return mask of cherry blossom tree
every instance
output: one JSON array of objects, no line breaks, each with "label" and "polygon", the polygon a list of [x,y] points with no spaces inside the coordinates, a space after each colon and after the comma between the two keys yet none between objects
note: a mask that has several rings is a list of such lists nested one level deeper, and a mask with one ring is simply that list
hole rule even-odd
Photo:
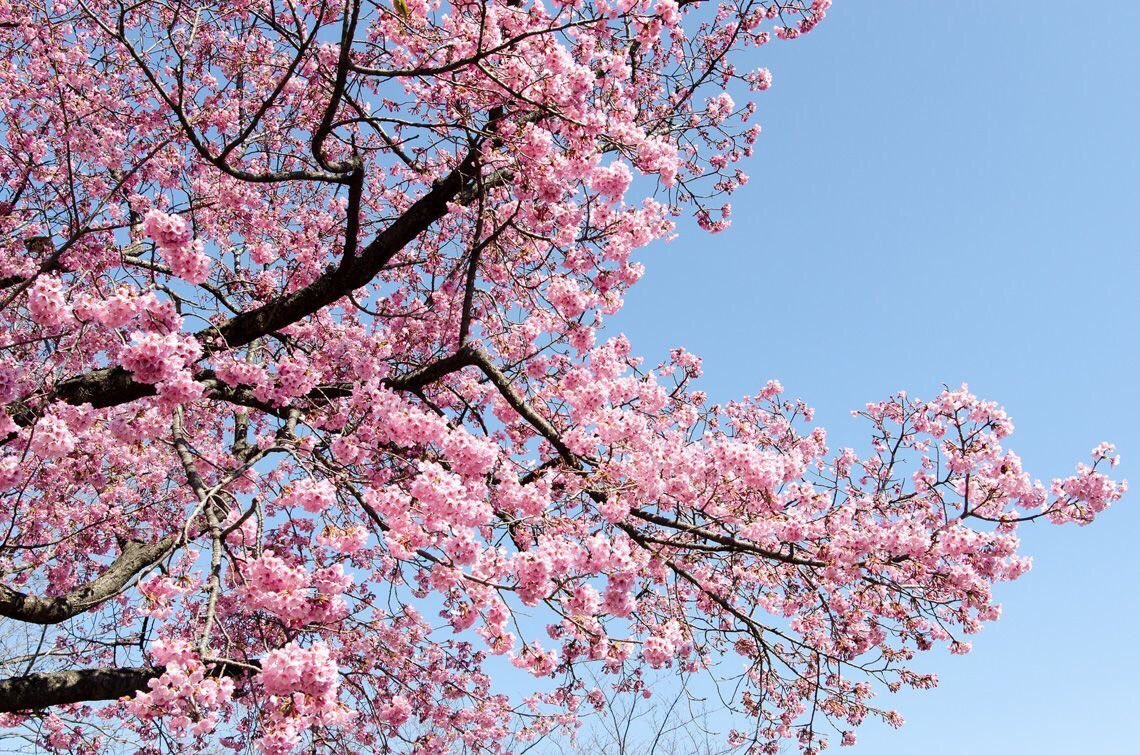
[{"label": "cherry blossom tree", "polygon": [[768,71],[736,68],[739,51],[800,37],[823,19],[829,0],[225,0],[0,0],[0,399],[0,728],[45,751],[504,751],[568,730],[619,694],[648,694],[647,669],[736,674],[732,745],[773,753],[788,738],[814,753],[831,737],[848,745],[867,716],[901,720],[875,704],[876,691],[935,684],[910,661],[937,643],[965,653],[968,637],[998,615],[991,587],[1028,569],[1015,532],[1027,520],[1087,523],[1125,491],[1104,473],[1116,458],[1106,443],[1071,476],[1039,484],[1004,445],[1013,427],[1001,409],[960,387],[923,401],[903,394],[864,407],[869,447],[831,451],[809,408],[772,382],[740,401],[714,406],[696,386],[701,361],[679,348],[655,366],[601,329],[644,270],[632,253],[673,233],[675,217],[691,213],[706,231],[720,230],[759,131],[746,98],[770,86]]}]

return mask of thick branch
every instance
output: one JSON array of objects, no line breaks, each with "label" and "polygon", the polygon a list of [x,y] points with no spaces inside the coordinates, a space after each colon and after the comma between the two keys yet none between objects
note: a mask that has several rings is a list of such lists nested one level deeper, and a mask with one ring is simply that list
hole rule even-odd
[{"label": "thick branch", "polygon": [[52,706],[83,702],[113,700],[147,689],[147,682],[163,673],[163,668],[124,668],[120,669],[90,669],[30,674],[25,676],[0,680],[0,713],[37,710]]},{"label": "thick branch", "polygon": [[[90,403],[96,408],[118,405],[156,394],[156,386],[134,382],[129,372],[119,367],[103,369],[60,384],[53,396],[72,404]],[[194,379],[205,387],[205,397],[256,410],[285,419],[288,415],[288,408],[271,404],[257,398],[251,388],[244,386],[232,386],[220,380],[212,370],[206,369],[196,374]],[[386,379],[383,384],[395,390],[417,390],[463,367],[478,364],[469,348],[457,352],[402,376]],[[317,406],[352,394],[353,385],[346,383],[320,385],[304,397]],[[30,426],[38,419],[39,413],[28,406],[27,402],[19,401],[9,405],[8,412],[18,426]]]},{"label": "thick branch", "polygon": [[52,397],[74,405],[89,403],[95,408],[101,408],[123,404],[145,397],[155,395],[157,390],[155,385],[136,382],[129,371],[117,366],[97,370],[78,377],[60,382]]},{"label": "thick branch", "polygon": [[[165,673],[165,667],[99,668],[40,673],[0,680],[0,713],[40,710],[52,706],[78,703],[116,700],[148,689],[148,682]],[[210,675],[236,677],[254,673],[247,664],[215,663],[210,669]]]},{"label": "thick branch", "polygon": [[198,334],[207,354],[243,346],[266,334],[274,332],[313,314],[351,292],[366,285],[403,249],[425,230],[447,214],[448,204],[458,198],[468,183],[474,155],[471,155],[442,179],[435,182],[431,190],[415,202],[398,218],[376,236],[361,252],[359,256],[346,258],[341,265],[327,271],[308,286],[257,308],[233,317],[221,325]]},{"label": "thick branch", "polygon": [[[450,202],[471,202],[470,183],[476,152],[472,151],[464,161],[443,178],[436,181],[430,191],[414,203],[398,218],[382,231],[356,256],[347,256],[339,266],[330,268],[309,285],[255,309],[236,315],[220,325],[199,332],[196,336],[202,343],[206,355],[237,348],[303,319],[367,284],[403,249],[430,226],[446,215]],[[97,408],[119,405],[156,394],[156,386],[134,382],[130,372],[119,366],[94,371],[63,381],[48,398],[76,405],[88,403]],[[18,425],[30,425],[38,415],[25,401],[14,402],[9,412]],[[496,173],[480,182],[483,191],[504,184],[509,178],[508,174]]]},{"label": "thick branch", "polygon": [[115,596],[138,572],[161,559],[175,546],[178,537],[170,535],[154,543],[126,542],[119,557],[97,578],[61,596],[46,598],[25,594],[0,584],[0,616],[29,623],[46,625],[59,623],[79,614]]}]

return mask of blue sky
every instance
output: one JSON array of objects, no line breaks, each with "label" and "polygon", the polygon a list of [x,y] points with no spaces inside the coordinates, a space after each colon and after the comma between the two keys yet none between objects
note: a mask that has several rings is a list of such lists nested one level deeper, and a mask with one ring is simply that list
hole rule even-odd
[{"label": "blue sky", "polygon": [[[826,22],[802,40],[770,44],[748,61],[771,68],[775,85],[758,100],[764,132],[748,170],[753,181],[732,199],[737,215],[732,229],[713,237],[686,226],[678,240],[651,248],[642,257],[649,270],[611,326],[630,335],[636,350],[654,361],[679,344],[705,357],[704,388],[718,401],[755,391],[773,376],[814,407],[836,444],[858,442],[861,428],[848,411],[902,388],[921,397],[966,380],[976,394],[1004,403],[1018,429],[1009,444],[1039,478],[1065,475],[1100,440],[1115,441],[1124,458],[1119,470],[1140,494],[1140,356],[1140,264],[1136,257],[1140,228],[1140,86],[1140,2],[938,2],[837,0]],[[1036,525],[1023,529],[1023,549],[1036,558],[1031,574],[1000,591],[1005,616],[978,636],[969,656],[927,655],[922,665],[943,679],[938,689],[880,700],[898,707],[909,723],[899,732],[865,726],[853,754],[1136,753],[1140,647],[1137,643],[1140,511],[1132,495],[1088,528]]]}]

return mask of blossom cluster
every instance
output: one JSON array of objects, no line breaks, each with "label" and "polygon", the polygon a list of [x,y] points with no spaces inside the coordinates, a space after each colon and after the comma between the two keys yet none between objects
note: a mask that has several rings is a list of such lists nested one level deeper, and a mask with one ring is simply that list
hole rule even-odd
[{"label": "blossom cluster", "polygon": [[210,259],[204,250],[204,245],[201,240],[195,240],[187,223],[182,217],[168,214],[153,208],[145,216],[142,226],[143,232],[155,241],[174,275],[192,284],[202,283],[208,278],[210,270]]}]

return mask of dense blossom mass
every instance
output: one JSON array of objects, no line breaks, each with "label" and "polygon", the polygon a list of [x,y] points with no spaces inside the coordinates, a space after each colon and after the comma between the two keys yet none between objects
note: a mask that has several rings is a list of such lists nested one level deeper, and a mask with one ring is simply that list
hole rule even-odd
[{"label": "dense blossom mass", "polygon": [[829,0],[201,0],[0,0],[0,494],[0,726],[13,745],[59,752],[519,751],[547,736],[564,736],[615,694],[646,694],[650,669],[734,677],[725,694],[736,715],[730,745],[773,753],[789,738],[811,753],[831,741],[849,745],[866,717],[901,720],[876,704],[876,691],[935,684],[910,661],[937,643],[965,653],[971,635],[999,614],[991,588],[1026,571],[1016,532],[1024,520],[1088,523],[1125,490],[1105,474],[1116,455],[1104,444],[1070,477],[1039,484],[1004,445],[1013,427],[1001,409],[959,387],[924,401],[901,393],[860,410],[872,438],[866,450],[830,449],[809,408],[771,382],[744,400],[714,406],[696,386],[701,361],[680,349],[656,366],[635,356],[627,339],[600,332],[644,270],[632,253],[672,234],[676,217],[689,213],[710,232],[728,224],[727,196],[748,180],[739,167],[760,133],[749,96],[770,86],[768,71],[738,69],[738,52],[799,37],[822,20]]}]

